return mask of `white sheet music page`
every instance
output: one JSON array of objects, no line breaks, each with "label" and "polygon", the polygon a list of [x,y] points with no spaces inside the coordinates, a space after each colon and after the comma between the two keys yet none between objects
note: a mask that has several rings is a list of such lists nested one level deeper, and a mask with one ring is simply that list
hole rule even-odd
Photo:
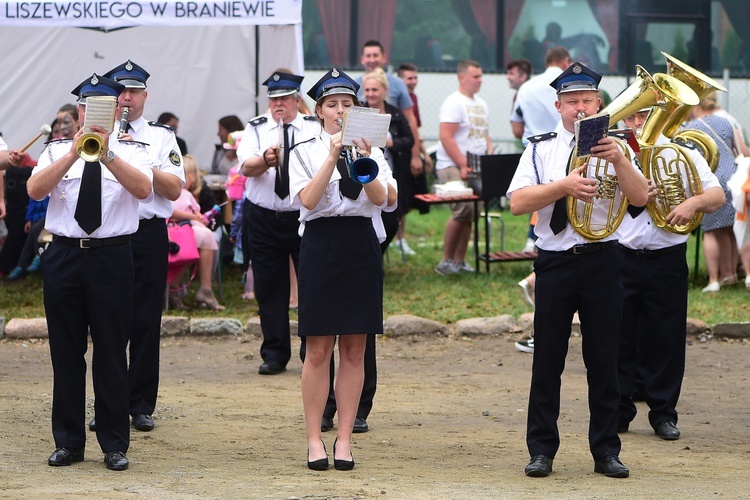
[{"label": "white sheet music page", "polygon": [[345,147],[354,145],[353,140],[356,140],[361,143],[361,139],[365,138],[371,143],[373,147],[385,147],[389,127],[391,118],[391,114],[381,114],[376,108],[358,107],[351,107],[344,118],[342,143]]},{"label": "white sheet music page", "polygon": [[105,129],[107,134],[111,134],[114,129],[114,123],[116,104],[116,98],[109,96],[92,96],[86,98],[86,110],[84,122],[84,132],[91,132],[91,125],[97,125]]}]

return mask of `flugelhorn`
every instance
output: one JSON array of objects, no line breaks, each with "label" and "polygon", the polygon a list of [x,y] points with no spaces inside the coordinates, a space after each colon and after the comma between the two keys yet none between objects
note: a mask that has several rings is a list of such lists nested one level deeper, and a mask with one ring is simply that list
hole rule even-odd
[{"label": "flugelhorn", "polygon": [[80,136],[80,137],[76,144],[76,150],[80,158],[88,162],[98,162],[104,147],[104,141],[97,133],[90,132]]},{"label": "flugelhorn", "polygon": [[39,133],[24,146],[20,150],[21,153],[23,153],[37,141],[41,137],[44,135],[49,135],[52,131],[50,125],[44,124],[41,128]]},{"label": "flugelhorn", "polygon": [[[355,146],[343,146],[341,156],[346,162],[348,172],[351,179],[360,184],[366,184],[374,181],[377,177],[379,172],[379,168],[376,161],[368,157],[361,156],[355,150]],[[338,118],[337,121],[342,128],[343,133],[343,118]]]}]

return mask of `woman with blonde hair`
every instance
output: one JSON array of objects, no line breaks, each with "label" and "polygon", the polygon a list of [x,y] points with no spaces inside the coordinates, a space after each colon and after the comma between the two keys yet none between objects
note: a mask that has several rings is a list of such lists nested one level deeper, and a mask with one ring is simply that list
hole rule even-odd
[{"label": "woman with blonde hair", "polygon": [[[214,310],[223,310],[224,306],[219,304],[212,290],[212,278],[214,255],[219,248],[207,222],[204,218],[197,200],[200,196],[202,185],[202,177],[195,159],[190,155],[185,155],[183,159],[186,183],[179,198],[173,203],[174,209],[169,221],[173,222],[190,221],[199,251],[198,275],[199,283],[199,289],[195,296],[196,303]],[[179,285],[184,275],[184,271],[172,280],[170,287],[169,301],[173,308],[184,309],[179,291]]]}]

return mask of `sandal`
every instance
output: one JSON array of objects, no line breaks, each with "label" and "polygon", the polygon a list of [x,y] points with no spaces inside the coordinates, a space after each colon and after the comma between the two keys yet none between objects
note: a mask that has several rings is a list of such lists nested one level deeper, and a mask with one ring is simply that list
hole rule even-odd
[{"label": "sandal", "polygon": [[219,304],[211,289],[199,289],[195,296],[196,303],[204,307],[214,310],[223,310],[226,308]]},{"label": "sandal", "polygon": [[168,301],[169,307],[176,310],[187,310],[188,308],[182,301],[181,293],[178,291],[169,291]]}]

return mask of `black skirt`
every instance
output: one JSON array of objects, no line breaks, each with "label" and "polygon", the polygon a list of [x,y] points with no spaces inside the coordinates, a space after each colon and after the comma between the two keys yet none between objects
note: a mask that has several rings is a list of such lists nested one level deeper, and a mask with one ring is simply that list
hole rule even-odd
[{"label": "black skirt", "polygon": [[298,286],[299,298],[299,322],[298,333],[299,337],[356,334],[383,334],[383,274],[381,252],[371,219],[364,217],[325,217],[306,222],[300,250]]}]

